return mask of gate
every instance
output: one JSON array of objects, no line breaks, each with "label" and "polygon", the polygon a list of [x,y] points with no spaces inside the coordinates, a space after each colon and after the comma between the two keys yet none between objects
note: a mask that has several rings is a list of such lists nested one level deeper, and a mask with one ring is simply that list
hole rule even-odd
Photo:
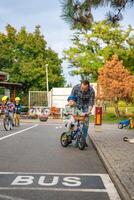
[{"label": "gate", "polygon": [[47,92],[45,91],[29,91],[29,108],[34,107],[47,107],[48,105],[48,101]]}]

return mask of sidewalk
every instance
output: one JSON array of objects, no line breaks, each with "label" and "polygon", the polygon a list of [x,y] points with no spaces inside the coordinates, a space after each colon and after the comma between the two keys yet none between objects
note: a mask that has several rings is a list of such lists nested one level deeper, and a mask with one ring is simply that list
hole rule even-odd
[{"label": "sidewalk", "polygon": [[123,200],[134,200],[134,144],[130,144],[126,142],[123,141],[123,137],[126,136],[130,138],[134,138],[134,130],[122,129],[123,130],[119,129],[117,125],[105,124],[99,129],[102,131],[95,131],[94,125],[92,123],[90,126],[90,137],[95,147],[107,170],[117,189],[120,195]]}]

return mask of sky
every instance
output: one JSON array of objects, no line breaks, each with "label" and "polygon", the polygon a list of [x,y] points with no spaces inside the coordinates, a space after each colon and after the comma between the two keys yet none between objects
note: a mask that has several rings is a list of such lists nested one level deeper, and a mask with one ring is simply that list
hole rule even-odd
[{"label": "sky", "polygon": [[[60,0],[1,0],[0,3],[0,32],[4,32],[6,24],[10,24],[13,26],[18,30],[24,25],[29,32],[33,32],[36,25],[40,25],[41,27],[41,31],[45,38],[47,42],[49,47],[50,47],[59,54],[59,57],[62,58],[63,56],[62,51],[70,46],[71,46],[71,38],[73,33],[70,29],[69,25],[64,22],[60,17],[61,13],[61,7]],[[122,22],[121,23],[123,27],[127,27],[128,24],[131,24],[134,29],[134,7],[132,8],[127,8],[124,12],[123,14],[124,18]],[[69,84],[75,85],[79,81],[79,77],[71,77],[69,74],[68,64],[67,62],[63,62],[62,67],[63,65],[63,72],[67,82]],[[105,8],[101,8],[93,11],[94,20],[100,20],[104,19],[106,11],[106,9]]]}]

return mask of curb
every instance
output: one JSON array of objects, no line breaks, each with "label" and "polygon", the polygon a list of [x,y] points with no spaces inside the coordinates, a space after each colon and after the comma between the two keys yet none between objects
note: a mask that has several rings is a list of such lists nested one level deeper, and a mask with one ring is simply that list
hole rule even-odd
[{"label": "curb", "polygon": [[121,182],[121,181],[118,176],[115,172],[114,170],[105,156],[100,147],[98,143],[96,142],[95,141],[94,137],[90,135],[90,137],[88,134],[89,139],[91,139],[91,141],[99,156],[99,157],[101,160],[111,179],[113,182],[122,200],[133,200],[130,197],[129,193],[128,193],[126,188],[125,187]]}]

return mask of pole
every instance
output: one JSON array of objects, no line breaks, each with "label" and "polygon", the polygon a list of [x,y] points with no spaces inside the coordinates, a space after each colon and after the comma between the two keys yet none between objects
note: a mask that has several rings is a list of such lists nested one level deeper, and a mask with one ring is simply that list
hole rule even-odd
[{"label": "pole", "polygon": [[30,108],[30,103],[31,105],[30,98],[30,94],[31,94],[29,90],[29,110]]},{"label": "pole", "polygon": [[49,104],[48,105],[49,100],[49,93],[48,95],[49,91],[48,80],[48,64],[44,65],[46,66],[46,82],[47,94],[47,107]]}]

